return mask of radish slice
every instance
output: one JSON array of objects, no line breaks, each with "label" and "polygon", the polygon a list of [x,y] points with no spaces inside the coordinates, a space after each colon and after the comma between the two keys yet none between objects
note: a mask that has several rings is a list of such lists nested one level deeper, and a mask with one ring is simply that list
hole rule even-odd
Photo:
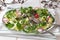
[{"label": "radish slice", "polygon": [[38,31],[38,32],[42,32],[44,29],[43,28],[39,28]]},{"label": "radish slice", "polygon": [[47,16],[47,22],[49,20],[50,16]]},{"label": "radish slice", "polygon": [[32,9],[37,9],[41,7],[36,7]]},{"label": "radish slice", "polygon": [[2,21],[7,24],[9,21],[7,18],[3,18],[3,20]]},{"label": "radish slice", "polygon": [[16,10],[16,16],[19,17],[21,16],[21,14],[19,10]]}]

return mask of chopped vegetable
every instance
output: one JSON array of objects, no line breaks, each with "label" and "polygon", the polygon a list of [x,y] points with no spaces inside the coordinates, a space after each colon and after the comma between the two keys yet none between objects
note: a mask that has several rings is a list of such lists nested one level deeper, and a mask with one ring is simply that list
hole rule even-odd
[{"label": "chopped vegetable", "polygon": [[37,14],[33,15],[36,17],[34,18],[39,18],[39,15]]},{"label": "chopped vegetable", "polygon": [[13,27],[15,25],[10,23],[9,23],[7,24],[6,25],[8,29],[9,29]]},{"label": "chopped vegetable", "polygon": [[45,31],[44,30],[43,28],[39,28],[38,31],[39,32]]},{"label": "chopped vegetable", "polygon": [[18,21],[16,25],[18,29],[18,30],[22,30],[23,28],[19,22]]},{"label": "chopped vegetable", "polygon": [[3,18],[3,21],[6,25],[9,21],[8,18]]}]

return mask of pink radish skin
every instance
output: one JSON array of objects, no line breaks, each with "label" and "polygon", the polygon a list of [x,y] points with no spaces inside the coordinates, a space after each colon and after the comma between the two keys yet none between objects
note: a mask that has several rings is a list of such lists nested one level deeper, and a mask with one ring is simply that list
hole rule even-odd
[{"label": "pink radish skin", "polygon": [[21,16],[21,12],[20,14],[19,10],[16,10],[16,16],[19,17]]},{"label": "pink radish skin", "polygon": [[42,32],[44,29],[43,28],[39,28],[38,31],[38,32]]},{"label": "pink radish skin", "polygon": [[50,16],[47,16],[47,22],[49,20]]},{"label": "pink radish skin", "polygon": [[4,19],[2,21],[6,24],[10,21],[6,18],[2,18]]}]

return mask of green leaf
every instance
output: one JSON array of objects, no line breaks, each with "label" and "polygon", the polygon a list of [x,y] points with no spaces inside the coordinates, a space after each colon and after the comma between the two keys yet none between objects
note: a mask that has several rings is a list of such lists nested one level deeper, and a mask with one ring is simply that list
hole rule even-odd
[{"label": "green leaf", "polygon": [[16,23],[18,30],[22,30],[23,28],[19,22],[17,22],[17,25]]},{"label": "green leaf", "polygon": [[21,13],[26,13],[26,9],[22,7],[20,9]]},{"label": "green leaf", "polygon": [[42,22],[38,25],[41,27],[46,25],[46,22]]},{"label": "green leaf", "polygon": [[10,10],[6,13],[7,17],[7,18],[11,18],[15,16],[14,12],[17,10]]},{"label": "green leaf", "polygon": [[9,23],[5,25],[9,28],[7,29],[9,29],[13,27],[15,25],[13,24]]},{"label": "green leaf", "polygon": [[40,14],[42,13],[41,9],[37,9],[37,13]]},{"label": "green leaf", "polygon": [[25,27],[23,31],[29,33],[35,33],[37,31],[35,30],[37,26],[35,25],[32,26],[30,25],[26,27],[26,29]]}]

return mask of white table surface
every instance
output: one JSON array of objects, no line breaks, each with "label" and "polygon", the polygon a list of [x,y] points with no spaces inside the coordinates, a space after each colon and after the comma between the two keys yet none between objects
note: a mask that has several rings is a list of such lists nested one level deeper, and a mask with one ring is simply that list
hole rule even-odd
[{"label": "white table surface", "polygon": [[[38,7],[36,6],[41,7],[43,6],[40,6],[40,1],[42,0],[38,1],[40,0],[29,0],[23,4],[24,6],[29,5],[34,7]],[[24,39],[22,38],[10,37],[6,37],[0,36],[0,40],[32,40],[34,39],[27,39],[25,37]],[[59,36],[57,36],[57,38],[56,39],[51,39],[45,38],[35,39],[34,40],[56,40],[57,39],[58,40],[59,39],[60,40],[59,38],[60,38]],[[0,13],[2,14],[1,11]],[[1,17],[1,14],[0,16]],[[0,18],[0,19],[1,19],[2,18]],[[58,34],[59,35],[60,35],[60,34]]]}]

